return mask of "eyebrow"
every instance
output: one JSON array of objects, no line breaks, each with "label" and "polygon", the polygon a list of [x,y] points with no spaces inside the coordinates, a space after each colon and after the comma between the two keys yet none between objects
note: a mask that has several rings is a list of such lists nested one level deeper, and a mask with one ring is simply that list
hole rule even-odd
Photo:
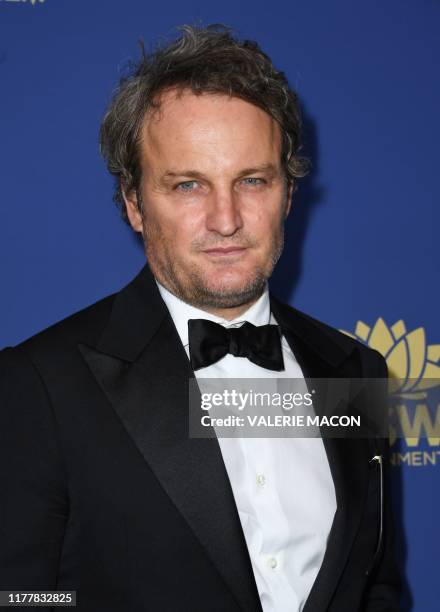
[{"label": "eyebrow", "polygon": [[[205,179],[207,177],[199,171],[192,169],[184,169],[182,170],[168,170],[162,175],[160,180],[166,182],[171,179],[178,177],[185,177],[201,179]],[[278,172],[278,168],[274,164],[270,163],[247,168],[239,172],[238,177],[246,176],[246,175],[258,173],[263,172],[275,174]]]}]

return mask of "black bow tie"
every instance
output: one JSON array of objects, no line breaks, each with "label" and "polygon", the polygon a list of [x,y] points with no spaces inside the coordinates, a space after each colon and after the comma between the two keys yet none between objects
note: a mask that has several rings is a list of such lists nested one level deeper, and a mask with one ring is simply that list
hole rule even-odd
[{"label": "black bow tie", "polygon": [[274,325],[255,326],[247,321],[239,328],[226,328],[219,324],[205,319],[190,319],[188,322],[190,359],[193,370],[197,370],[215,363],[229,353],[238,357],[245,357],[254,363],[264,368],[279,371],[284,370],[284,366],[279,327]]}]

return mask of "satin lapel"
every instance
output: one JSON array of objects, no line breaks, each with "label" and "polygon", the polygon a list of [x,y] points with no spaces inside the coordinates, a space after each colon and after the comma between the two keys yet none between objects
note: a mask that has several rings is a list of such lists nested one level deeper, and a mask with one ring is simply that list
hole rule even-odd
[{"label": "satin lapel", "polygon": [[[326,550],[322,564],[302,612],[323,612],[327,610],[331,599],[347,560],[360,523],[368,489],[368,443],[363,439],[324,438],[323,441],[335,487],[337,507],[328,540]],[[348,378],[352,376],[350,353],[334,343],[331,339],[308,318],[293,309],[287,309],[272,297],[271,304],[272,310],[306,378],[328,379],[335,378]]]},{"label": "satin lapel", "polygon": [[188,380],[194,376],[176,330],[148,269],[144,268],[138,278],[117,296],[111,321],[105,330],[97,348],[79,344],[80,350],[91,371],[145,460],[210,557],[243,610],[252,611],[261,610],[259,599],[239,518],[217,439],[190,439],[188,433]]}]

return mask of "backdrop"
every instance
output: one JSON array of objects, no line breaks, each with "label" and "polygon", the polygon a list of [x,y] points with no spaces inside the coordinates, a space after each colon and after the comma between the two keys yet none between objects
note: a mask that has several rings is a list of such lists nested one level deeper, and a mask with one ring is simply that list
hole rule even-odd
[{"label": "backdrop", "polygon": [[172,35],[174,26],[184,23],[224,23],[236,28],[242,36],[258,40],[301,95],[305,118],[306,154],[313,158],[313,174],[300,186],[287,227],[287,247],[271,287],[293,305],[381,350],[396,375],[416,381],[399,400],[399,413],[407,438],[393,442],[393,477],[399,559],[407,578],[406,608],[421,612],[436,608],[438,578],[440,437],[432,426],[440,424],[440,410],[421,390],[425,379],[439,376],[440,340],[438,301],[438,249],[439,203],[440,13],[440,0],[307,1],[253,0],[210,2],[168,0],[156,3],[139,0],[0,0],[0,135],[1,201],[0,250],[1,282],[0,347],[13,344],[126,284],[144,264],[144,254],[111,202],[112,184],[97,149],[99,123],[111,93],[129,60],[139,56],[138,39],[143,38],[148,45],[159,37]]}]

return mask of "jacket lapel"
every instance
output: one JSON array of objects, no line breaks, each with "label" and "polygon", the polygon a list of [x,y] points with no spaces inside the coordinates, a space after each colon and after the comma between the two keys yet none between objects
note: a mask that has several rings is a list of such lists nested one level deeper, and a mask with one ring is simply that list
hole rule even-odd
[{"label": "jacket lapel", "polygon": [[188,382],[194,375],[171,318],[149,269],[146,265],[136,278],[116,296],[111,315],[97,346],[78,345],[80,350],[92,373],[142,455],[179,511],[183,516],[220,573],[243,610],[258,611],[261,607],[238,514],[218,443],[217,438],[203,439],[188,438]]},{"label": "jacket lapel", "polygon": [[[323,441],[335,487],[337,507],[328,540],[323,562],[302,612],[323,612],[328,609],[329,604],[345,565],[360,523],[368,488],[369,471],[368,466],[368,444],[364,439],[342,438],[324,438]],[[324,379],[359,377],[352,343],[336,344],[324,329],[312,320],[298,311],[283,304],[271,296],[271,308],[306,378]]]}]

